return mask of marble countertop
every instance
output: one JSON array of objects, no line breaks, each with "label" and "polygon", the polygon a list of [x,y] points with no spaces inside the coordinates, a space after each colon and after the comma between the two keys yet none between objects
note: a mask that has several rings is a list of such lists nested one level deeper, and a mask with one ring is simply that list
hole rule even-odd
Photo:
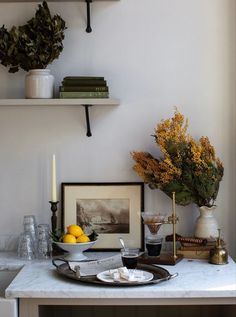
[{"label": "marble countertop", "polygon": [[[230,300],[230,303],[236,304],[236,264],[230,257],[228,265],[212,265],[204,260],[192,260],[184,259],[174,266],[162,266],[172,274],[177,272],[179,276],[171,280],[155,285],[151,285],[135,287],[126,287],[98,286],[81,283],[71,280],[59,275],[50,260],[44,261],[22,261],[17,259],[16,255],[2,252],[0,255],[0,269],[21,269],[18,274],[6,290],[5,295],[9,298],[70,298],[91,299],[116,298],[137,299],[186,298],[226,298]],[[97,257],[96,253],[90,253],[90,256]],[[107,257],[112,254],[106,254]]]},{"label": "marble countertop", "polygon": [[4,271],[8,270],[10,271],[19,270],[25,266],[27,264],[31,264],[31,261],[23,260],[18,258],[15,252],[1,251],[0,252],[0,271],[4,270]]}]

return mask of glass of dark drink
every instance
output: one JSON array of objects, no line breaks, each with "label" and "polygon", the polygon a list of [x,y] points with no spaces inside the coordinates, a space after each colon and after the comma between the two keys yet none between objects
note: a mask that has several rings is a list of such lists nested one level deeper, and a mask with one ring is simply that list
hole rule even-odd
[{"label": "glass of dark drink", "polygon": [[139,255],[139,249],[133,248],[127,248],[125,249],[121,249],[121,256],[123,264],[127,269],[136,269]]},{"label": "glass of dark drink", "polygon": [[162,246],[162,237],[147,237],[146,240],[146,247],[148,255],[149,256],[160,256],[160,254]]}]

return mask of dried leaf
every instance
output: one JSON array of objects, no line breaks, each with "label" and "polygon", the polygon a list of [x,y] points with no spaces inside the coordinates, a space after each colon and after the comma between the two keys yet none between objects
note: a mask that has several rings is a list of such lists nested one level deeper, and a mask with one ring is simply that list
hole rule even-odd
[{"label": "dried leaf", "polygon": [[1,64],[9,68],[9,72],[17,72],[21,68],[26,71],[33,69],[37,69],[46,68],[48,64],[52,63],[54,59],[58,58],[63,48],[62,42],[64,38],[64,32],[66,29],[65,21],[57,14],[52,17],[46,1],[43,1],[43,3],[39,5],[34,17],[31,19],[24,25],[17,27],[13,26],[9,32],[4,25],[0,28],[0,58]]}]

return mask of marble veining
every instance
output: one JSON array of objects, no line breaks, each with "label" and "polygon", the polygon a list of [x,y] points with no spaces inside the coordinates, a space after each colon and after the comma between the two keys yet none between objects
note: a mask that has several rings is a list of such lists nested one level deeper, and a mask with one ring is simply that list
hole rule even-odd
[{"label": "marble veining", "polygon": [[[231,258],[228,265],[212,265],[203,260],[190,260],[184,259],[175,266],[164,266],[171,274],[178,272],[179,276],[172,280],[156,285],[151,285],[139,287],[126,287],[98,286],[80,283],[76,281],[65,278],[59,275],[50,260],[44,261],[32,261],[24,262],[17,259],[15,265],[24,266],[6,290],[6,297],[11,298],[86,298],[94,299],[113,298],[125,298],[129,299],[134,298],[149,298],[147,299],[169,298],[231,298],[236,301],[236,264]],[[6,260],[3,255],[0,255],[0,267],[7,263],[10,268],[14,263],[13,255]],[[95,253],[91,253],[94,258]]]},{"label": "marble veining", "polygon": [[16,251],[17,249],[18,242],[19,236],[17,235],[1,234],[0,237],[0,251]]}]

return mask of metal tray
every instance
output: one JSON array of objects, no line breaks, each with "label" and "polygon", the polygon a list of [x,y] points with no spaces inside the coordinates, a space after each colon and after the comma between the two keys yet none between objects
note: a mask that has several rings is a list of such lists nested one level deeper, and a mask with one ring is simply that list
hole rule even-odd
[{"label": "metal tray", "polygon": [[[56,268],[57,273],[67,278],[73,279],[83,283],[87,283],[99,285],[112,286],[141,286],[153,284],[158,284],[164,281],[167,281],[179,275],[176,273],[172,275],[165,269],[158,266],[149,265],[145,264],[138,264],[137,269],[138,269],[152,273],[154,277],[151,281],[137,282],[129,283],[128,281],[127,283],[123,282],[122,283],[118,282],[106,282],[98,280],[96,276],[92,276],[80,277],[76,276],[76,273],[72,270],[71,270],[67,261],[63,259],[53,259],[52,262],[53,264]],[[55,262],[59,262],[57,261],[64,262],[64,263],[59,265]]]}]

